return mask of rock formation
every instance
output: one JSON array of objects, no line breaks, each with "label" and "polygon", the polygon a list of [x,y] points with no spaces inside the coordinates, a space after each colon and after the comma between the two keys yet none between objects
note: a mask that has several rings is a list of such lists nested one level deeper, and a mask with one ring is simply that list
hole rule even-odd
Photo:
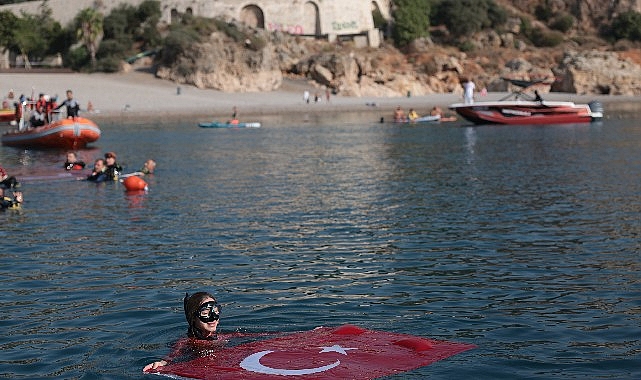
[{"label": "rock formation", "polygon": [[391,97],[437,93],[462,92],[460,84],[463,79],[472,77],[479,89],[486,88],[490,91],[514,91],[503,78],[530,80],[545,79],[552,84],[539,88],[540,92],[553,91],[586,94],[641,95],[641,67],[630,52],[609,52],[593,49],[585,51],[571,50],[563,53],[571,44],[555,48],[532,48],[523,42],[516,44],[517,35],[511,30],[499,35],[491,30],[471,37],[470,41],[476,48],[474,52],[466,54],[453,47],[446,47],[432,43],[429,39],[416,41],[403,53],[386,43],[379,49],[358,48],[351,42],[333,43],[261,30],[248,31],[245,27],[244,33],[256,36],[255,41],[263,41],[260,46],[252,46],[251,41],[237,42],[220,32],[213,32],[206,42],[190,45],[172,66],[158,66],[156,73],[158,77],[203,88],[212,88],[228,92],[250,92],[275,90],[281,86],[284,75],[304,78],[321,90],[327,89],[345,96]]}]

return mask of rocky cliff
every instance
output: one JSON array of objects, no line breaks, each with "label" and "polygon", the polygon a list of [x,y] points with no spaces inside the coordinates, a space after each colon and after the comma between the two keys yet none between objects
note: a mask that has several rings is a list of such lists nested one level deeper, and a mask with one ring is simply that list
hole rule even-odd
[{"label": "rocky cliff", "polygon": [[[455,48],[436,44],[429,39],[414,42],[406,51],[402,52],[387,44],[378,49],[358,48],[351,42],[332,43],[260,30],[248,30],[240,24],[236,27],[256,38],[238,43],[220,32],[211,33],[207,41],[189,47],[172,66],[159,66],[155,74],[159,77],[204,88],[212,88],[230,92],[270,91],[279,88],[284,76],[304,78],[320,89],[330,89],[334,92],[349,96],[368,96],[385,97],[456,92],[461,91],[460,82],[465,78],[473,78],[479,88],[486,88],[491,91],[511,90],[502,78],[531,80],[547,78],[549,84],[540,88],[541,92],[552,91],[588,94],[641,95],[641,53],[633,48],[615,50],[593,34],[600,22],[623,10],[638,9],[637,1],[610,1],[607,5],[600,1],[549,1],[560,12],[572,12],[577,18],[576,26],[562,45],[554,48],[535,48],[520,38],[518,21],[501,32],[487,31],[469,37],[469,42],[474,48],[470,53],[464,53]],[[503,1],[511,14],[532,14],[536,1]],[[582,34],[581,43],[569,36]],[[260,47],[250,41],[261,41]]]}]

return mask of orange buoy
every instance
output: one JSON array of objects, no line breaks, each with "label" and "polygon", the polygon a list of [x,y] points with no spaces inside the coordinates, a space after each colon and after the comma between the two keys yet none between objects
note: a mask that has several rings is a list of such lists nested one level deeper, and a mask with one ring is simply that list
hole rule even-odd
[{"label": "orange buoy", "polygon": [[139,177],[135,176],[131,176],[126,178],[122,182],[125,187],[127,191],[135,191],[146,190],[148,189],[147,184],[144,180]]}]

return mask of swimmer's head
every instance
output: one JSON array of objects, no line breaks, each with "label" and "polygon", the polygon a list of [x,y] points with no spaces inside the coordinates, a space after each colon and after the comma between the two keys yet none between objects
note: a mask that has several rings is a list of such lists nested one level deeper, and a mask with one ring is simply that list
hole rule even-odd
[{"label": "swimmer's head", "polygon": [[[198,327],[200,322],[207,323],[209,319],[213,320],[217,320],[220,312],[220,308],[217,303],[216,298],[208,292],[199,292],[189,295],[187,292],[184,299],[184,310],[186,319],[189,326],[188,331],[188,336],[200,339],[205,339],[205,333]],[[203,316],[207,321],[202,320]]]}]

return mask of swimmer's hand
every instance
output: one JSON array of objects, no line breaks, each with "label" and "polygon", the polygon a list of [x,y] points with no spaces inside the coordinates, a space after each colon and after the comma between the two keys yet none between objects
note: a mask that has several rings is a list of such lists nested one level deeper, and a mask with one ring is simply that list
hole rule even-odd
[{"label": "swimmer's hand", "polygon": [[149,364],[147,365],[143,368],[143,372],[147,372],[151,370],[154,370],[160,367],[164,366],[168,364],[168,362],[164,360],[160,360]]}]

